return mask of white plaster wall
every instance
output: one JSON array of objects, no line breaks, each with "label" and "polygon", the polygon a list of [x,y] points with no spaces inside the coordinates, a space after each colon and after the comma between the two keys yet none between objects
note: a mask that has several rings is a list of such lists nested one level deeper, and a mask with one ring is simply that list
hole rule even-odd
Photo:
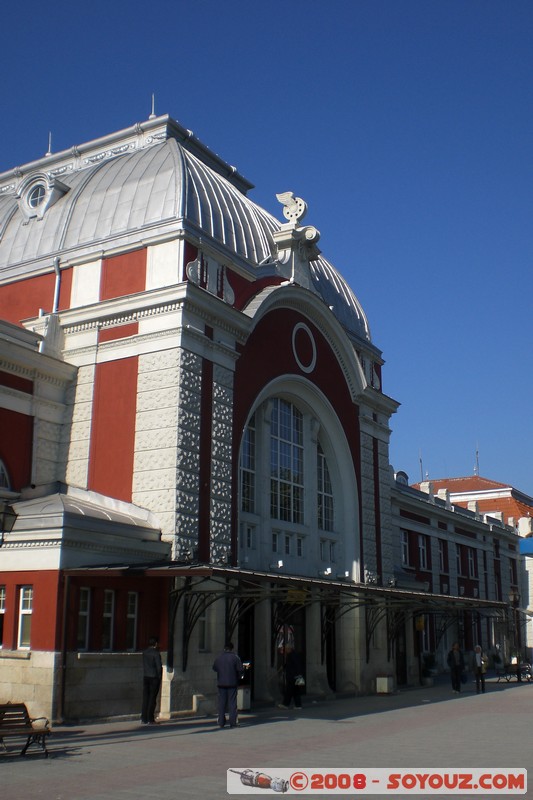
[{"label": "white plaster wall", "polygon": [[180,281],[180,267],[182,259],[182,243],[179,239],[172,241],[147,247],[147,257],[146,290],[174,285]]},{"label": "white plaster wall", "polygon": [[73,270],[70,307],[73,308],[88,305],[99,301],[100,284],[101,274],[101,260],[90,262],[75,266]]}]

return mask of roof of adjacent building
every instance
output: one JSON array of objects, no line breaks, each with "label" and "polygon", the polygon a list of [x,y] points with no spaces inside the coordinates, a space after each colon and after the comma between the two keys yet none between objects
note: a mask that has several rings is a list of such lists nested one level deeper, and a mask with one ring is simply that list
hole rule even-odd
[{"label": "roof of adjacent building", "polygon": [[[101,257],[108,250],[116,250],[184,233],[227,251],[246,268],[257,270],[276,253],[272,234],[283,224],[246,196],[253,185],[178,123],[165,115],[56,154],[51,154],[25,165],[0,174],[0,281],[10,281],[50,269],[54,257],[59,256],[64,263]],[[369,325],[361,305],[345,280],[327,260],[320,256],[310,264],[313,286],[348,331],[370,342]],[[32,208],[30,193],[40,185],[46,197]]]},{"label": "roof of adjacent building", "polygon": [[[447,489],[452,493],[458,493],[482,491],[493,489],[513,488],[506,484],[502,483],[485,478],[478,475],[473,476],[449,478],[431,480],[430,482],[433,486],[435,492],[441,489]],[[420,488],[421,483],[414,484],[415,488]]]},{"label": "roof of adjacent building", "polygon": [[[495,512],[501,512],[505,520],[511,517],[516,520],[522,517],[532,516],[533,510],[533,498],[508,484],[496,481],[477,475],[470,476],[430,480],[433,492],[437,493],[441,490],[449,490],[452,503],[464,505],[470,501],[476,501],[480,512],[486,513]],[[413,484],[413,488],[421,489],[422,483]]]}]

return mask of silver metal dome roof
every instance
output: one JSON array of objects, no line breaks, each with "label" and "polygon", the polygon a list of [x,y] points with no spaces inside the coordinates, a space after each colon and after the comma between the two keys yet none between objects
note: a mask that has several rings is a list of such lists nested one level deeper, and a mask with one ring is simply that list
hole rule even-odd
[{"label": "silver metal dome roof", "polygon": [[[252,185],[178,123],[164,115],[87,144],[43,158],[0,175],[0,281],[18,279],[37,271],[44,271],[56,255],[64,262],[93,257],[98,258],[108,250],[126,247],[180,231],[207,238],[227,249],[252,269],[268,259],[275,250],[272,236],[281,226],[280,222],[245,195]],[[310,264],[314,287],[347,330],[370,341],[368,323],[359,302],[346,282],[322,256]],[[32,206],[31,192],[38,186],[45,200]]]}]

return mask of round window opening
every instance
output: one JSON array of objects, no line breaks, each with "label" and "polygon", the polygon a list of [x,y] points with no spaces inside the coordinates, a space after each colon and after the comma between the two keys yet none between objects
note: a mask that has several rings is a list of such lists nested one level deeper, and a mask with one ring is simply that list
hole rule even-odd
[{"label": "round window opening", "polygon": [[32,188],[28,195],[28,204],[31,208],[35,208],[39,206],[43,201],[45,197],[46,193],[46,189],[43,183],[39,183]]}]

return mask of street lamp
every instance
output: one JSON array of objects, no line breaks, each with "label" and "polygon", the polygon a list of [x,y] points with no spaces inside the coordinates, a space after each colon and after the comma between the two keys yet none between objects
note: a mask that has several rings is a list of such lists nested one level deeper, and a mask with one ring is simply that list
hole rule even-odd
[{"label": "street lamp", "polygon": [[520,600],[520,596],[517,590],[511,589],[509,593],[509,600],[513,608],[513,613],[515,646],[517,658],[517,681],[521,683],[521,653],[522,645],[521,641],[520,618],[519,606]]},{"label": "street lamp", "polygon": [[16,515],[12,508],[9,504],[9,500],[5,500],[0,499],[0,548],[4,543],[4,535],[12,530],[14,523],[16,519]]}]

